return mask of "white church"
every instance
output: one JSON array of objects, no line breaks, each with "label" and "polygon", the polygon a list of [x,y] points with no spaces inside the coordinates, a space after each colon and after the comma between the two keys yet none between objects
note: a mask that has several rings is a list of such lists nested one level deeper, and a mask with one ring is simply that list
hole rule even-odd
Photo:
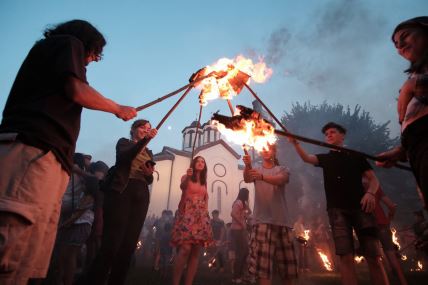
[{"label": "white church", "polygon": [[[244,187],[250,189],[250,198],[254,192],[254,187],[252,183],[245,183],[243,179],[243,169],[242,156],[238,153],[226,142],[221,138],[221,134],[208,122],[198,128],[199,135],[195,145],[194,156],[200,155],[205,158],[208,167],[207,180],[207,188],[209,197],[208,208],[209,212],[217,209],[220,213],[220,218],[227,222],[231,221],[230,215],[232,204],[238,195],[239,189]],[[193,144],[197,129],[197,122],[196,120],[182,130],[183,138],[181,149],[176,149],[171,147],[165,146],[160,153],[153,155],[156,162],[156,171],[151,189],[151,200],[148,215],[153,215],[160,216],[163,209],[167,209],[175,212],[181,197],[181,191],[180,186],[181,178],[185,173],[190,164]]]}]

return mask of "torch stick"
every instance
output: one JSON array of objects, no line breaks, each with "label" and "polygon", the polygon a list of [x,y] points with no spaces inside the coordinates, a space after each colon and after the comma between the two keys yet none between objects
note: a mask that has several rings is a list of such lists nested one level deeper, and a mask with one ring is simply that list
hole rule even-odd
[{"label": "torch stick", "polygon": [[234,114],[234,109],[232,104],[229,98],[227,101],[229,109],[230,109],[232,117]]},{"label": "torch stick", "polygon": [[192,162],[194,154],[195,147],[199,132],[198,133],[201,118],[202,110],[203,106],[201,104],[200,106],[199,115],[196,128],[196,132],[195,137],[193,143],[191,159],[191,163]]},{"label": "torch stick", "polygon": [[[294,139],[324,147],[332,148],[338,150],[347,151],[345,152],[357,154],[369,159],[377,161],[383,161],[375,156],[351,149],[323,142],[305,137],[296,135],[289,132],[286,128],[271,111],[257,95],[245,82],[244,84],[250,92],[260,103],[269,114],[278,124],[284,131],[275,130],[275,133],[280,135],[294,138]],[[396,164],[393,166],[404,170],[411,171],[411,168],[405,165],[400,164]]]},{"label": "torch stick", "polygon": [[[160,128],[166,120],[176,108],[179,104],[190,91],[193,87],[194,86],[188,86],[188,88],[186,91],[173,106],[162,119],[158,124],[156,127],[157,130],[161,129]],[[151,140],[150,138],[145,144],[143,147],[144,148]]]},{"label": "torch stick", "polygon": [[138,111],[140,111],[151,106],[163,101],[164,100],[179,93],[187,88],[192,87],[197,83],[207,78],[215,75],[215,72],[214,72],[209,73],[209,74],[193,80],[193,81],[186,85],[176,90],[157,99],[153,101],[146,104],[140,106],[135,109]]},{"label": "torch stick", "polygon": [[[234,108],[232,104],[230,99],[228,99],[227,101],[232,117],[234,114]],[[242,145],[242,146],[244,153],[244,154],[248,156],[249,154],[248,152],[245,144]],[[248,165],[246,165],[248,169],[252,169],[252,165],[250,164]]]},{"label": "torch stick", "polygon": [[176,108],[190,91],[193,87],[193,86],[191,83],[187,88],[187,89],[179,99],[167,113],[158,124],[156,127],[156,129],[160,130],[159,129],[163,124],[166,120]]}]

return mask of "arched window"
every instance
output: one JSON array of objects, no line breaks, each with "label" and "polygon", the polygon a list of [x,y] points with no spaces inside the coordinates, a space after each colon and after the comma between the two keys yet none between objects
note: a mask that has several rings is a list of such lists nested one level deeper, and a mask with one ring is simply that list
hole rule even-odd
[{"label": "arched window", "polygon": [[218,211],[221,213],[222,207],[222,192],[225,192],[226,195],[228,195],[228,189],[227,185],[224,181],[220,180],[216,180],[212,182],[211,189],[211,193],[213,193],[213,194],[211,198],[216,198],[215,204]]}]

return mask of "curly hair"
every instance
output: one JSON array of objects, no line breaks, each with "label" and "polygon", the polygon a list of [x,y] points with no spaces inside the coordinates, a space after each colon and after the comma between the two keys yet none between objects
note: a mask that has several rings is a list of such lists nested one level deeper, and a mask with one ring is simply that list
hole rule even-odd
[{"label": "curly hair", "polygon": [[90,54],[101,55],[104,47],[106,45],[106,41],[103,35],[91,24],[84,20],[80,20],[77,19],[65,22],[64,22],[48,28],[43,33],[44,37],[47,38],[58,35],[70,35],[75,37],[79,39],[83,43],[85,50],[86,54]]}]

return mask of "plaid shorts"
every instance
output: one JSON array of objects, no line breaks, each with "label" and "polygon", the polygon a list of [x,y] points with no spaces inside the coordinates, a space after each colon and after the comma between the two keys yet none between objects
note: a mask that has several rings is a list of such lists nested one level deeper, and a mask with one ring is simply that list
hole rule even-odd
[{"label": "plaid shorts", "polygon": [[259,278],[268,279],[272,279],[273,273],[273,268],[274,260],[280,276],[285,279],[297,278],[297,262],[290,227],[268,224],[257,224],[253,226],[250,243],[250,253],[249,272]]}]

